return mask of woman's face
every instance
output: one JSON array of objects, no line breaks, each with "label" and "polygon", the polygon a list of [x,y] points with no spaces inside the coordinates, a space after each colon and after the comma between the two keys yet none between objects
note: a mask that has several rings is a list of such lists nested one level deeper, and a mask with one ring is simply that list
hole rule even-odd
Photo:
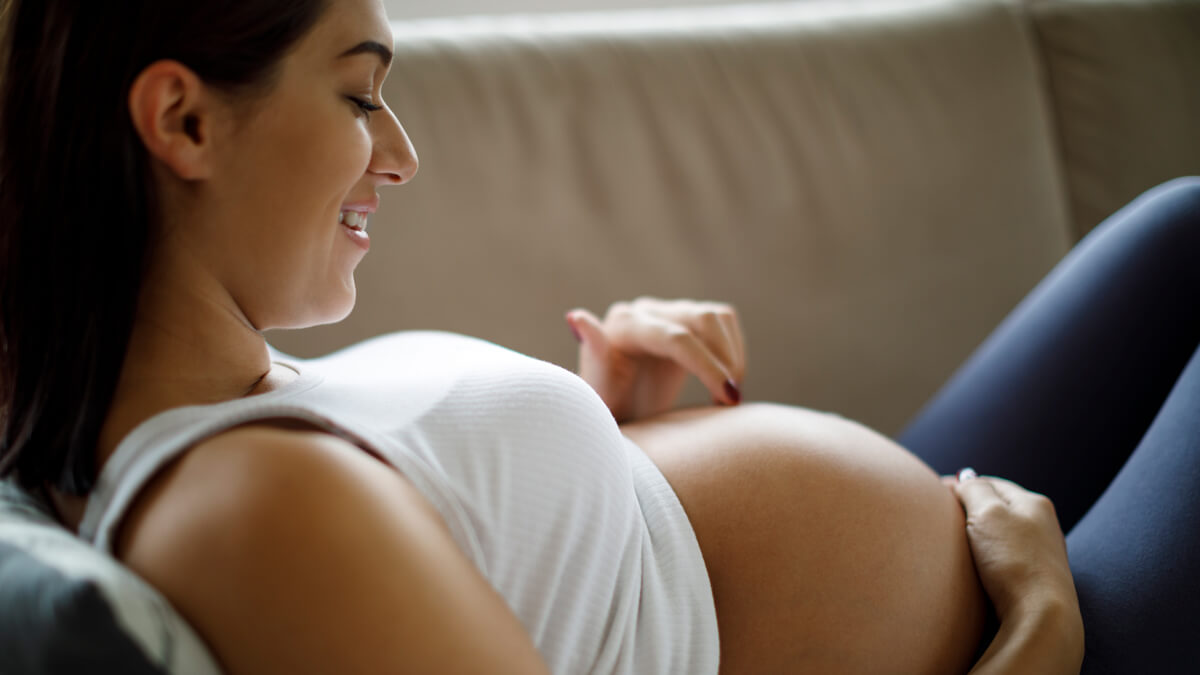
[{"label": "woman's face", "polygon": [[417,158],[406,133],[380,96],[390,60],[393,37],[380,0],[331,0],[323,17],[283,60],[277,82],[268,94],[254,102],[218,151],[209,191],[213,212],[190,242],[251,324],[258,330],[299,327],[342,320],[351,310],[355,301],[354,269],[367,252],[368,235],[347,225],[374,212],[378,202],[377,187],[405,183],[417,171]]}]

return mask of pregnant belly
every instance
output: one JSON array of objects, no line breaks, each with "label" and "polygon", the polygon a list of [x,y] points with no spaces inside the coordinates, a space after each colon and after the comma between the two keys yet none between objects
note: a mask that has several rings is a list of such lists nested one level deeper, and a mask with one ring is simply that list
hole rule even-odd
[{"label": "pregnant belly", "polygon": [[966,673],[979,640],[986,602],[972,565],[961,508],[931,469],[891,440],[844,418],[803,409],[757,404],[735,408],[687,410],[626,426],[622,430],[650,456],[674,488],[695,530],[712,584],[721,641],[721,670],[725,673],[788,672],[853,673]]}]

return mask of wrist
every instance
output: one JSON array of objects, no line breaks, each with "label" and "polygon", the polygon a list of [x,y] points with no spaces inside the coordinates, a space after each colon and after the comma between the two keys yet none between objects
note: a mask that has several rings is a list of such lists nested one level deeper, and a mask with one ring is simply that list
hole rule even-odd
[{"label": "wrist", "polygon": [[1042,597],[1025,596],[1000,617],[1001,624],[998,632],[981,659],[971,671],[971,675],[1014,675],[1034,672],[1049,675],[1079,675],[1083,658],[1083,629],[1076,598]]},{"label": "wrist", "polygon": [[1013,607],[1009,614],[1001,619],[1002,625],[1008,623],[1028,641],[1043,646],[1046,657],[1062,668],[1061,672],[1079,672],[1084,653],[1084,629],[1077,599],[1073,593],[1068,597],[1057,594],[1038,596],[1029,596]]}]

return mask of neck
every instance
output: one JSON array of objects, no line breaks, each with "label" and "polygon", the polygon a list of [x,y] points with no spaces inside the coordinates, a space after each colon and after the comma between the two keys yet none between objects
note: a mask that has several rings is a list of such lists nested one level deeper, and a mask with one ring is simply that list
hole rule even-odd
[{"label": "neck", "polygon": [[118,444],[133,428],[155,414],[177,407],[221,402],[263,392],[272,387],[271,362],[265,339],[241,311],[223,287],[209,279],[195,276],[189,278],[177,272],[171,276],[150,274],[144,287],[126,356],[110,410],[99,440],[98,466],[102,465]]},{"label": "neck", "polygon": [[[161,412],[181,406],[214,403],[270,391],[288,381],[287,369],[272,369],[266,340],[219,285],[196,274],[191,277],[178,273],[171,276],[148,274],[117,387],[97,445],[97,469],[102,468],[123,438],[144,421]],[[86,498],[63,495],[53,488],[47,490],[63,524],[76,531],[86,504]],[[187,267],[175,264],[175,270]]]}]

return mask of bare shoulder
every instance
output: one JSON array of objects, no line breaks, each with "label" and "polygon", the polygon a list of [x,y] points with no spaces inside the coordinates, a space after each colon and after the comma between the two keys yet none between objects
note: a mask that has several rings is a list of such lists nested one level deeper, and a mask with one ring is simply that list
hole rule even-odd
[{"label": "bare shoulder", "polygon": [[543,663],[516,617],[457,547],[436,511],[400,473],[344,440],[320,432],[255,426],[231,430],[195,446],[151,481],[130,510],[117,541],[117,556],[165,595],[207,642],[227,673],[546,672]]}]

